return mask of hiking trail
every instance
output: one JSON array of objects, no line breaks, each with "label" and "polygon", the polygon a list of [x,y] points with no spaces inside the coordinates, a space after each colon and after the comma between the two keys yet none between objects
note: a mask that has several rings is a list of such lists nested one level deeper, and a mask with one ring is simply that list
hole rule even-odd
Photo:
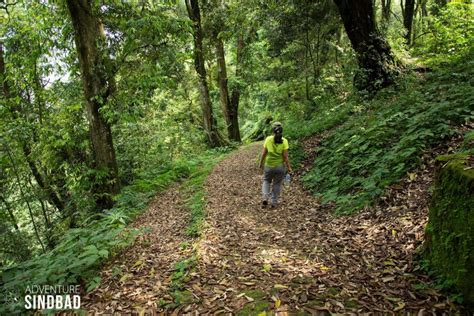
[{"label": "hiking trail", "polygon": [[[256,314],[265,311],[279,315],[295,314],[324,315],[330,312],[426,312],[455,311],[458,307],[430,286],[428,277],[422,273],[413,261],[415,250],[421,244],[427,217],[427,193],[431,171],[422,167],[417,171],[417,178],[390,187],[380,204],[351,216],[334,216],[329,207],[324,207],[296,181],[282,188],[281,204],[275,209],[261,208],[260,195],[262,176],[257,167],[257,158],[261,148],[261,143],[242,147],[217,164],[206,181],[206,217],[201,238],[192,239],[184,234],[190,216],[177,185],[158,195],[143,214],[134,222],[134,227],[146,228],[149,232],[138,237],[134,245],[112,260],[103,268],[101,285],[83,298],[83,307],[94,313],[129,312],[133,310],[144,313],[165,312],[169,314]],[[176,265],[182,262],[181,285],[176,285]],[[178,297],[180,305],[173,304]]]}]

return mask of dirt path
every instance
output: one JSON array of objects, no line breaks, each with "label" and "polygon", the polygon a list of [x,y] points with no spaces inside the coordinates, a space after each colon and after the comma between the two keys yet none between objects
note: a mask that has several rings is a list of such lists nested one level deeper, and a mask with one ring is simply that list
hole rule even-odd
[{"label": "dirt path", "polygon": [[[457,307],[428,285],[428,278],[419,272],[413,262],[414,251],[422,240],[427,211],[424,191],[430,180],[423,179],[429,172],[421,170],[417,178],[425,187],[412,183],[398,184],[388,190],[387,203],[350,217],[335,217],[295,182],[283,189],[281,205],[276,209],[262,209],[260,205],[261,176],[256,168],[258,151],[261,145],[251,145],[236,151],[216,166],[206,182],[207,200],[206,210],[207,216],[202,238],[192,241],[195,247],[182,250],[183,243],[191,242],[184,234],[189,216],[175,188],[170,189],[156,200],[135,225],[150,227],[152,233],[140,238],[139,242],[103,270],[103,284],[86,298],[86,307],[92,311],[117,312],[134,310],[163,311],[172,314],[202,314],[235,313],[245,315],[268,311],[282,315],[299,313],[324,315],[330,312],[439,312],[454,311]],[[172,300],[171,269],[176,263],[192,254],[196,255],[195,267],[187,271],[184,286],[178,291],[186,296],[179,306],[162,304]],[[121,272],[114,275],[114,266],[120,266]]]},{"label": "dirt path", "polygon": [[192,249],[182,247],[192,240],[184,234],[189,220],[189,213],[185,207],[179,191],[179,185],[175,185],[155,198],[146,212],[137,218],[132,227],[142,229],[146,233],[139,235],[133,246],[127,249],[108,263],[101,273],[102,281],[99,287],[84,297],[82,307],[92,314],[126,313],[132,311],[144,312],[157,309],[157,301],[168,295],[174,265],[183,257],[188,256]]},{"label": "dirt path", "polygon": [[261,178],[255,166],[260,145],[252,145],[236,152],[216,166],[207,182],[208,199],[207,210],[207,227],[198,247],[199,257],[197,268],[187,287],[197,299],[197,303],[185,306],[180,311],[195,311],[199,313],[238,312],[242,314],[257,313],[264,310],[295,313],[299,311],[314,314],[329,312],[374,311],[439,311],[454,308],[434,290],[426,286],[427,278],[421,274],[414,273],[413,254],[421,240],[426,219],[426,206],[420,198],[418,188],[407,186],[398,201],[396,197],[386,209],[372,209],[351,217],[334,217],[296,183],[283,190],[282,204],[276,209],[260,209],[260,192]]}]

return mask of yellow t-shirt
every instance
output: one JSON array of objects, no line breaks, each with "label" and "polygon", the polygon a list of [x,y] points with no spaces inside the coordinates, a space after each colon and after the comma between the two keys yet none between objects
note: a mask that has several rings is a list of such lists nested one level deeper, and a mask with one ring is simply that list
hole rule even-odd
[{"label": "yellow t-shirt", "polygon": [[283,138],[282,139],[283,142],[280,144],[275,144],[274,140],[274,136],[268,136],[265,140],[264,144],[264,148],[268,149],[267,150],[267,154],[265,160],[265,166],[274,167],[278,166],[283,164],[283,151],[289,149],[289,145],[287,139]]}]

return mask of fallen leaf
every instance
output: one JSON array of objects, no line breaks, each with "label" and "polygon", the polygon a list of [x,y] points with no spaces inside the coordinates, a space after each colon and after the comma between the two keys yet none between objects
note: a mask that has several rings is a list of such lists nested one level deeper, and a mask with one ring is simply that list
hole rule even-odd
[{"label": "fallen leaf", "polygon": [[400,302],[401,303],[398,303],[397,307],[392,311],[396,312],[401,310],[405,307],[405,303],[404,302]]},{"label": "fallen leaf", "polygon": [[391,276],[386,277],[382,278],[382,281],[385,283],[390,282],[395,280],[395,277]]},{"label": "fallen leaf", "polygon": [[275,308],[279,308],[281,304],[281,300],[279,299],[278,298],[275,302]]}]

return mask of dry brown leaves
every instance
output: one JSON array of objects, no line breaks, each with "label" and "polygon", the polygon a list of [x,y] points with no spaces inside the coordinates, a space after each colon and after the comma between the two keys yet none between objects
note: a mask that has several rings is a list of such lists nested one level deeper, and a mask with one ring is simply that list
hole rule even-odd
[{"label": "dry brown leaves", "polygon": [[[109,265],[103,272],[104,283],[86,298],[86,307],[93,311],[116,312],[145,309],[149,311],[173,314],[225,314],[234,313],[257,301],[266,301],[268,310],[279,315],[288,315],[300,311],[315,315],[334,313],[359,313],[363,312],[432,314],[457,312],[460,308],[433,288],[428,277],[421,272],[413,259],[416,248],[421,244],[427,217],[429,195],[427,190],[432,181],[432,167],[434,154],[456,146],[460,139],[455,139],[449,144],[423,156],[423,165],[407,175],[403,181],[391,186],[375,207],[368,208],[353,216],[334,217],[328,207],[323,207],[297,183],[292,183],[289,188],[283,188],[282,204],[276,209],[262,209],[260,205],[261,174],[255,167],[255,161],[261,145],[253,145],[242,148],[217,165],[209,177],[205,187],[208,193],[206,210],[208,214],[202,239],[194,242],[199,261],[185,288],[195,297],[194,302],[170,311],[156,305],[158,299],[169,299],[170,267],[181,258],[190,255],[179,250],[180,243],[187,240],[183,234],[188,216],[174,187],[159,197],[135,225],[151,227],[152,233],[141,238],[139,242]],[[126,279],[113,275],[113,265],[121,266]],[[308,140],[319,144],[319,139]]]},{"label": "dry brown leaves", "polygon": [[92,314],[103,314],[152,311],[157,311],[157,304],[160,299],[172,300],[168,293],[168,286],[171,282],[172,267],[181,257],[186,257],[191,250],[182,250],[181,244],[190,241],[184,234],[189,218],[189,212],[185,209],[178,191],[178,186],[174,186],[154,199],[147,211],[135,220],[133,226],[137,228],[144,229],[144,233],[139,236],[133,246],[124,251],[107,265],[101,273],[102,281],[99,287],[82,298],[82,307],[86,309]]}]

